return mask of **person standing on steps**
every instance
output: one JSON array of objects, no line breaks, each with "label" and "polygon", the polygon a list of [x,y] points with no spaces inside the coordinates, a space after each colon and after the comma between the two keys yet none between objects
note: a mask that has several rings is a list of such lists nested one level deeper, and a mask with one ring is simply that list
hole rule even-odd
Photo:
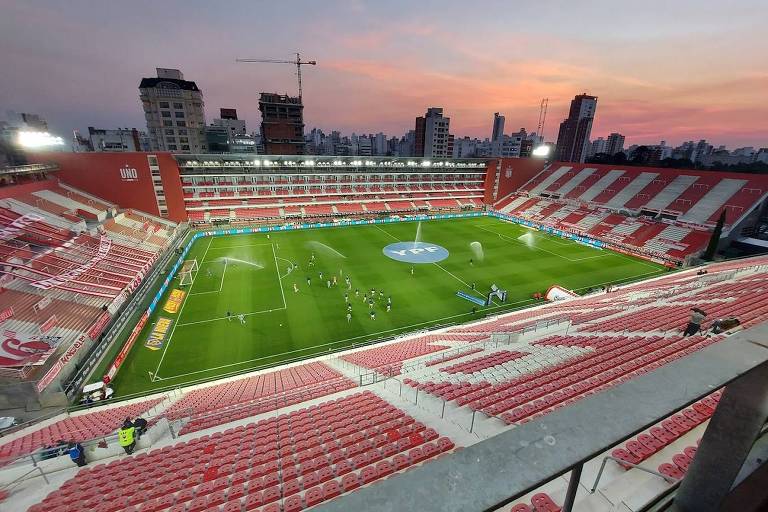
[{"label": "person standing on steps", "polygon": [[131,455],[136,445],[135,432],[135,428],[129,418],[126,418],[122,426],[118,432],[118,437],[119,445],[125,450],[126,454]]}]

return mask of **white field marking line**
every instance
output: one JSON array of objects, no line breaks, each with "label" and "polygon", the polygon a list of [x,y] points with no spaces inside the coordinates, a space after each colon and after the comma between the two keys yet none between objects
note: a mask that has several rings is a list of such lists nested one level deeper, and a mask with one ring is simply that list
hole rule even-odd
[{"label": "white field marking line", "polygon": [[[220,317],[209,319],[197,321],[188,322],[177,325],[184,326],[193,325],[223,320],[225,320],[229,317]],[[274,308],[256,311],[242,314],[244,317],[249,316],[283,310],[288,309],[285,307],[277,307],[279,308]]]},{"label": "white field marking line", "polygon": [[[471,313],[463,313],[455,315],[414,324],[397,328],[381,331],[374,333],[348,338],[318,345],[314,345],[309,348],[316,348],[343,343],[349,341],[367,337],[374,337],[385,333],[402,330],[406,330],[410,328],[463,316],[469,315]],[[303,352],[307,349],[298,349],[281,353],[219,366],[197,371],[176,375],[169,377],[158,378],[155,380],[169,380],[189,375],[203,373],[223,368],[241,365],[265,359],[283,356],[297,352]],[[508,303],[503,306],[489,307],[481,311],[489,311],[530,301],[531,299],[524,300]]]},{"label": "white field marking line", "polygon": [[281,280],[285,278],[296,268],[296,264],[290,260],[285,258],[279,257],[277,257],[278,260],[287,261],[290,265],[289,270],[287,271],[285,275],[281,276]]},{"label": "white field marking line", "polygon": [[[182,316],[183,310],[189,298],[189,294],[194,286],[196,278],[193,280],[181,306],[178,316],[173,324],[168,340],[164,348],[159,362],[152,378],[152,382],[156,382],[158,373],[168,349],[173,339],[173,336]],[[203,255],[202,260],[204,260],[207,254],[213,239],[212,237]]]},{"label": "white field marking line", "polygon": [[215,247],[210,250],[226,250],[235,248],[254,247],[272,245],[271,243],[262,243],[260,244],[241,245],[233,246]]},{"label": "white field marking line", "polygon": [[386,231],[379,226],[375,224],[373,226],[377,229],[384,233],[391,238],[399,242],[399,241],[402,241],[390,233]]},{"label": "white field marking line", "polygon": [[526,246],[531,249],[548,253],[571,262],[577,262],[592,259],[602,258],[610,255],[608,253],[580,258],[570,258],[536,246],[530,246],[508,235],[500,233],[478,226],[478,228],[497,235],[500,239]]},{"label": "white field marking line", "polygon": [[[467,283],[443,267],[436,262],[432,263],[468,288],[473,292],[483,297],[485,297],[481,293],[474,289]],[[393,235],[384,230],[377,225],[373,225],[378,229],[399,242],[402,241]]]},{"label": "white field marking line", "polygon": [[284,309],[287,309],[287,304],[285,298],[284,291],[282,283],[282,277],[280,276],[279,267],[277,262],[277,258],[274,246],[273,244],[268,244],[271,246],[274,258],[276,273],[278,278],[279,286],[280,286]]},{"label": "white field marking line", "polygon": [[198,295],[214,293],[221,293],[223,286],[224,278],[226,271],[228,263],[228,259],[225,258],[224,263],[225,263],[223,272],[222,273],[219,290],[215,290],[204,292],[189,293],[188,295]]}]

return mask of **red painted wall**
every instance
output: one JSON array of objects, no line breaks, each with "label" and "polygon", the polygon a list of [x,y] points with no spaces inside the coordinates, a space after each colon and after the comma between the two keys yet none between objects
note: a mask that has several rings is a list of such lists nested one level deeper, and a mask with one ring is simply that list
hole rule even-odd
[{"label": "red painted wall", "polygon": [[[108,153],[93,152],[89,153],[48,153],[32,156],[29,160],[41,162],[56,162],[61,169],[55,174],[62,182],[117,204],[121,208],[137,209],[159,217],[147,156],[152,154],[157,157],[169,212],[169,219],[178,222],[187,220],[184,205],[178,166],[170,153]],[[128,169],[129,173],[121,173],[121,169]]]},{"label": "red painted wall", "polygon": [[[543,170],[545,165],[545,161],[537,158],[502,158],[499,173],[500,171],[498,194],[495,200],[500,200],[519,188]],[[488,185],[486,185],[486,194],[489,188]],[[492,191],[493,184],[489,187]]]},{"label": "red painted wall", "polygon": [[187,215],[183,198],[183,192],[180,177],[180,171],[176,162],[170,153],[157,153],[163,187],[165,193],[169,219],[175,222],[187,221]]},{"label": "red painted wall", "polygon": [[30,193],[50,188],[54,182],[47,180],[37,181],[14,185],[0,187],[0,199],[2,199]]},{"label": "red painted wall", "polygon": [[484,195],[483,200],[484,204],[489,205],[493,205],[494,201],[493,194],[493,187],[495,182],[497,169],[498,160],[495,159],[488,162],[486,168],[486,175],[484,183]]}]

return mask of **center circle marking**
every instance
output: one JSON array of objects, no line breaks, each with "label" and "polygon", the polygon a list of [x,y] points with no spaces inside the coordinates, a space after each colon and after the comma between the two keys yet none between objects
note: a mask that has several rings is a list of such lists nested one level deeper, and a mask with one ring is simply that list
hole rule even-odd
[{"label": "center circle marking", "polygon": [[386,246],[383,250],[383,254],[388,257],[397,261],[415,264],[420,264],[435,263],[446,259],[449,255],[448,250],[441,246],[426,242],[398,242]]}]

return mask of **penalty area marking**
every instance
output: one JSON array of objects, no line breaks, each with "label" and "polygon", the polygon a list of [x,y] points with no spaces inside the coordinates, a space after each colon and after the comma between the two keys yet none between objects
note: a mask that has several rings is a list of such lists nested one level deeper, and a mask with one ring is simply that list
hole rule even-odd
[{"label": "penalty area marking", "polygon": [[[195,296],[204,294],[219,293],[223,290],[223,284],[226,271],[228,264],[228,260],[226,257],[224,260],[224,267],[221,278],[220,282],[220,286],[218,290],[215,290],[203,292],[188,293],[189,296]],[[203,264],[212,263],[210,262],[203,262]],[[200,272],[198,269],[198,273]]]},{"label": "penalty area marking", "polygon": [[[165,345],[159,362],[154,373],[152,374],[151,381],[154,382],[157,380],[157,375],[169,347],[173,339],[173,336],[182,316],[183,311],[189,299],[191,291],[194,286],[197,277],[195,276],[185,296],[177,317],[171,328],[171,332],[169,334],[168,341]],[[212,236],[201,260],[204,261],[213,240]]]},{"label": "penalty area marking", "polygon": [[276,272],[281,292],[283,303],[283,309],[287,309],[287,303],[286,303],[284,291],[282,283],[282,277],[280,276],[279,267],[277,262],[277,258],[274,246],[273,244],[268,244],[271,246],[274,258]]},{"label": "penalty area marking", "polygon": [[280,257],[276,257],[277,260],[279,260],[287,262],[290,264],[289,268],[285,275],[279,277],[282,279],[286,278],[296,267],[296,264],[290,260],[285,258]]}]

